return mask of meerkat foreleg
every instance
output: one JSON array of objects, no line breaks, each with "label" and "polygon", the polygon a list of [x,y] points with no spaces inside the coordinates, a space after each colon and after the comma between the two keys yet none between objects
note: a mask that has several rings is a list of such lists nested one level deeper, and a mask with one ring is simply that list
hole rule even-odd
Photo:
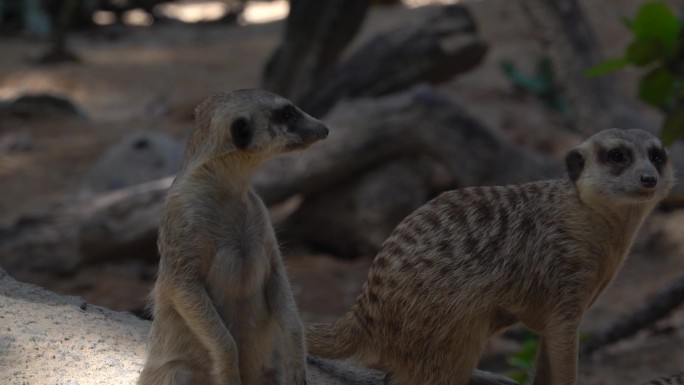
[{"label": "meerkat foreleg", "polygon": [[173,289],[172,298],[176,310],[209,353],[212,360],[212,374],[217,384],[226,385],[242,385],[238,363],[238,352],[236,342],[223,322],[201,282],[194,282],[183,285],[176,284]]},{"label": "meerkat foreleg", "polygon": [[306,384],[306,355],[303,326],[296,311],[296,305],[291,293],[290,285],[284,270],[284,267],[279,263],[269,280],[266,292],[267,300],[279,323],[281,328],[285,331],[287,340],[285,344],[289,351],[282,352],[281,356],[286,362],[282,363],[286,366],[286,372],[289,378],[286,384],[301,385]]},{"label": "meerkat foreleg", "polygon": [[[290,321],[288,322],[290,335],[292,354],[288,371],[291,375],[291,379],[290,383],[297,385],[306,385],[306,352],[304,340],[304,333],[303,326],[297,317],[296,322]],[[290,314],[287,318],[294,319]]]},{"label": "meerkat foreleg", "polygon": [[578,322],[565,322],[560,325],[549,328],[541,339],[536,365],[536,371],[533,385],[576,385],[577,378],[578,334],[577,330]]},{"label": "meerkat foreleg", "polygon": [[551,370],[547,348],[545,338],[541,337],[538,343],[538,349],[535,364],[534,385],[546,384],[550,384],[551,378]]}]

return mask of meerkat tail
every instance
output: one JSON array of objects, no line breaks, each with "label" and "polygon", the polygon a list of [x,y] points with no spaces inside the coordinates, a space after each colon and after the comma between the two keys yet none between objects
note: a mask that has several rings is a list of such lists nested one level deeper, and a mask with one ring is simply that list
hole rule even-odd
[{"label": "meerkat tail", "polygon": [[306,338],[308,353],[314,355],[332,359],[337,359],[349,357],[355,354],[358,348],[357,339],[354,334],[355,330],[346,319],[346,316],[331,324],[306,324]]}]

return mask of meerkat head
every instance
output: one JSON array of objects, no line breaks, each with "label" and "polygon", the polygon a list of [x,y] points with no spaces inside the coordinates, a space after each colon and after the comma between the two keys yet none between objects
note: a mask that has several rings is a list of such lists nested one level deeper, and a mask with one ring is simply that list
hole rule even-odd
[{"label": "meerkat head", "polygon": [[642,130],[636,129],[625,130],[609,129],[597,133],[569,152],[566,158],[566,167],[569,177],[576,187],[580,197],[585,202],[590,202],[614,205],[656,202],[665,197],[673,183],[673,170],[667,153],[658,138]]},{"label": "meerkat head", "polygon": [[188,142],[183,163],[204,160],[227,153],[238,152],[247,158],[260,160],[282,153],[305,148],[317,141],[327,137],[329,130],[325,124],[307,114],[283,97],[263,90],[253,89],[245,89],[221,93],[211,96],[196,108],[196,126]]}]

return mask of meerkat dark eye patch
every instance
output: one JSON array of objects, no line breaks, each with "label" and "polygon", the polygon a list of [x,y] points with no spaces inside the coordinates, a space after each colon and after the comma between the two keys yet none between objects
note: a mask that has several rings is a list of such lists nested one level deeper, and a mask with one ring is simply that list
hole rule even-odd
[{"label": "meerkat dark eye patch", "polygon": [[292,128],[302,116],[300,111],[292,105],[286,105],[282,107],[273,111],[271,115],[271,120],[274,124],[281,125],[286,125],[291,132]]},{"label": "meerkat dark eye patch", "polygon": [[240,149],[244,149],[249,145],[252,140],[252,132],[249,126],[248,121],[244,118],[238,118],[231,124],[231,133],[234,145]]},{"label": "meerkat dark eye patch", "polygon": [[661,173],[663,166],[667,163],[668,157],[666,152],[660,148],[654,147],[649,149],[648,153],[649,159],[654,166],[655,166],[659,173]]},{"label": "meerkat dark eye patch", "polygon": [[621,163],[625,163],[629,161],[631,157],[630,155],[630,151],[623,148],[617,148],[609,150],[606,154],[606,162]]},{"label": "meerkat dark eye patch", "polygon": [[571,181],[575,182],[579,177],[583,171],[585,162],[584,158],[578,149],[574,149],[567,154],[565,161],[566,165],[566,169]]},{"label": "meerkat dark eye patch", "polygon": [[633,154],[630,148],[620,146],[609,149],[599,148],[597,152],[597,156],[599,163],[603,164],[609,167],[611,174],[615,175],[619,175],[633,163]]}]

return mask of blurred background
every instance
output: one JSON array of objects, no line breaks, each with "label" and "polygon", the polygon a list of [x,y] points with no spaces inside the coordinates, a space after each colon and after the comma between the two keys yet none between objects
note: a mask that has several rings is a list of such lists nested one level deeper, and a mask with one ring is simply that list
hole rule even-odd
[{"label": "blurred background", "polygon": [[[466,186],[516,183],[563,176],[563,154],[591,134],[606,127],[644,128],[669,142],[673,165],[684,171],[684,7],[681,1],[607,0],[451,0],[270,0],[0,0],[0,267],[19,280],[38,284],[59,293],[80,296],[91,303],[147,317],[144,304],[157,272],[156,234],[163,196],[177,170],[186,138],[192,130],[194,107],[214,91],[262,87],[284,95],[331,127],[331,137],[306,151],[268,161],[256,175],[253,184],[269,207],[304,322],[335,320],[354,303],[376,251],[400,219],[442,191]],[[682,370],[684,353],[684,191],[680,184],[645,224],[622,271],[585,318],[581,384],[636,383]],[[491,341],[480,367],[509,373],[523,380],[534,355],[535,337],[520,328]]]}]

